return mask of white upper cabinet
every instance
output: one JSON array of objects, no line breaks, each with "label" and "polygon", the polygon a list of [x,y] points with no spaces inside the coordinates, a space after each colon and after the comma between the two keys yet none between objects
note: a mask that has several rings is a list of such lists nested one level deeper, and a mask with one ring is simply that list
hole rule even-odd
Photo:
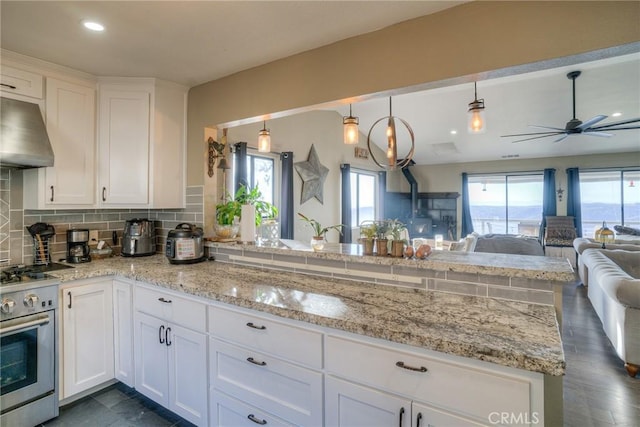
[{"label": "white upper cabinet", "polygon": [[39,74],[19,69],[5,65],[0,68],[0,93],[4,96],[15,97],[10,95],[24,96],[37,99],[42,99],[43,95],[43,76]]},{"label": "white upper cabinet", "polygon": [[34,209],[61,208],[87,208],[95,205],[95,88],[52,78],[46,78],[46,86],[45,110],[47,131],[53,149],[55,158],[53,167],[25,170],[24,197],[25,207]]},{"label": "white upper cabinet", "polygon": [[98,137],[99,177],[98,194],[100,207],[134,207],[177,208],[184,207],[186,111],[187,88],[154,79],[119,79],[111,78],[100,80],[98,95]]}]

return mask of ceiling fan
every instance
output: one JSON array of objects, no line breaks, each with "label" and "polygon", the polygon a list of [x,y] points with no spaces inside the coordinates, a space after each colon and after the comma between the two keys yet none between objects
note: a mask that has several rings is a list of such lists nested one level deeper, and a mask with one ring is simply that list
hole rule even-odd
[{"label": "ceiling fan", "polygon": [[515,137],[528,136],[528,138],[520,139],[512,142],[515,143],[560,135],[562,135],[553,142],[559,142],[572,135],[576,135],[580,134],[601,137],[610,137],[614,135],[606,132],[610,131],[632,129],[640,129],[640,125],[628,126],[623,126],[628,124],[640,122],[640,118],[630,119],[594,126],[608,117],[605,115],[598,115],[584,122],[576,118],[575,87],[575,81],[582,71],[572,71],[567,74],[567,78],[572,80],[573,92],[573,118],[567,122],[565,128],[560,128],[545,126],[533,125],[529,125],[530,127],[548,130],[544,132],[524,133],[520,134],[502,135],[502,137]]}]

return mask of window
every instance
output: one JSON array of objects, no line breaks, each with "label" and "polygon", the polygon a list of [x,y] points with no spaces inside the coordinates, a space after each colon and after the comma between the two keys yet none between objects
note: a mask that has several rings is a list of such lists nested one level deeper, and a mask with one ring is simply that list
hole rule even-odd
[{"label": "window", "polygon": [[[280,189],[280,161],[276,154],[259,154],[247,153],[247,182],[250,188],[257,186],[262,194],[262,200],[270,203],[279,208],[279,192],[275,190]],[[236,187],[234,182],[232,188]],[[235,168],[235,162],[233,167]]]},{"label": "window", "polygon": [[584,237],[591,237],[597,228],[601,227],[604,220],[611,229],[615,225],[623,225],[636,228],[640,227],[640,170],[601,170],[597,171],[579,171],[580,185],[582,228]]},{"label": "window", "polygon": [[351,197],[351,222],[353,227],[358,227],[364,221],[374,220],[376,211],[377,201],[377,175],[371,172],[361,171],[352,171],[350,173]]},{"label": "window", "polygon": [[537,236],[542,218],[543,194],[543,174],[509,175],[479,175],[469,176],[468,183],[470,209],[474,230],[481,234],[519,234]]}]

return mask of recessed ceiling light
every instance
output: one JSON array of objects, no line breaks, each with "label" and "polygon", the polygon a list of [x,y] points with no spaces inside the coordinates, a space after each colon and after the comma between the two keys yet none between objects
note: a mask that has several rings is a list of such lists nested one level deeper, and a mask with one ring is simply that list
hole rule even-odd
[{"label": "recessed ceiling light", "polygon": [[83,21],[83,26],[88,29],[93,31],[100,32],[105,30],[103,29],[105,29],[103,25],[97,22],[93,21]]},{"label": "recessed ceiling light", "polygon": [[620,112],[614,112],[612,115],[612,117],[619,117],[623,114]]},{"label": "recessed ceiling light", "polygon": [[457,134],[457,130],[453,129],[455,130],[451,130],[450,133],[450,134],[454,135]]}]

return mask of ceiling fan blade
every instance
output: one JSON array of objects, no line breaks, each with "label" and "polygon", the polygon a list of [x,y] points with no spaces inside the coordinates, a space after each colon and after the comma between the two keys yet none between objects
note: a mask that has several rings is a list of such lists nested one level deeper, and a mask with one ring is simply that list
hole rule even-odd
[{"label": "ceiling fan blade", "polygon": [[555,130],[556,131],[563,132],[566,130],[562,128],[551,127],[538,125],[528,125],[529,127],[543,129]]},{"label": "ceiling fan blade", "polygon": [[589,128],[593,125],[607,118],[607,116],[603,115],[598,115],[583,123],[576,128],[579,129],[583,131]]},{"label": "ceiling fan blade", "polygon": [[536,136],[534,137],[528,138],[512,141],[512,143],[518,143],[531,140],[543,138],[551,136],[558,135],[563,133],[565,132],[557,132],[555,133],[550,133],[543,135]]},{"label": "ceiling fan blade", "polygon": [[597,131],[595,132],[604,131],[608,131],[623,130],[627,130],[640,129],[640,125],[636,126],[627,126],[611,128],[600,128],[602,127],[592,128],[587,131]]},{"label": "ceiling fan blade", "polygon": [[590,130],[582,133],[582,135],[594,136],[599,137],[611,137],[614,135],[612,134],[599,131],[594,131]]},{"label": "ceiling fan blade", "polygon": [[552,142],[554,143],[558,143],[562,141],[568,137],[569,137],[569,134],[564,134],[564,135],[557,139]]},{"label": "ceiling fan blade", "polygon": [[517,137],[521,136],[540,135],[546,135],[544,136],[554,135],[562,133],[564,133],[564,130],[558,130],[560,131],[548,132],[543,132],[527,133],[515,134],[505,135],[501,135],[501,137]]},{"label": "ceiling fan blade", "polygon": [[[612,128],[610,127],[615,126],[633,123],[640,122],[640,118],[633,118],[635,119],[630,119],[618,121],[600,125],[593,128],[591,129],[599,129]],[[639,127],[626,127],[624,128],[619,128],[622,129],[635,129]]]}]

